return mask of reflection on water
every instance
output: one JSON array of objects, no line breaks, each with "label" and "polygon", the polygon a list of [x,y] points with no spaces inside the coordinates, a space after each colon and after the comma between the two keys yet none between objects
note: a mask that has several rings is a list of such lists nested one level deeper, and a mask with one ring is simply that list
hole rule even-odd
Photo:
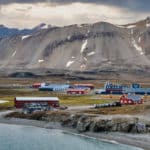
[{"label": "reflection on water", "polygon": [[138,150],[138,148],[136,148],[124,145],[110,143],[102,142],[93,138],[89,138],[85,137],[77,136],[70,134],[64,134],[62,131],[58,130],[49,130],[40,128],[32,127],[20,126],[12,125],[0,124],[0,150]]}]

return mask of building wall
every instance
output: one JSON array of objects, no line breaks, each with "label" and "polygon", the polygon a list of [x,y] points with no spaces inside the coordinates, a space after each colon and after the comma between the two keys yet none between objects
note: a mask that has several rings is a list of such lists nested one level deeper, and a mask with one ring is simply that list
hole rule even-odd
[{"label": "building wall", "polygon": [[86,92],[84,91],[67,91],[67,94],[86,94]]},{"label": "building wall", "polygon": [[59,107],[59,101],[16,101],[15,99],[15,107],[18,108],[23,108],[26,103],[42,103],[46,102],[47,103],[51,106],[55,107]]}]

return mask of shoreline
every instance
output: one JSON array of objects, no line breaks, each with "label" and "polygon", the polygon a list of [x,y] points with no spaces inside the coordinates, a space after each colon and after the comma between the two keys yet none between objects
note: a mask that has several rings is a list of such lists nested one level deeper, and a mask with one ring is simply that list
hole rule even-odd
[{"label": "shoreline", "polygon": [[109,142],[122,144],[129,145],[135,147],[140,148],[144,150],[149,150],[150,146],[150,135],[148,134],[131,134],[115,132],[105,133],[87,132],[80,133],[75,129],[67,127],[63,127],[59,122],[48,122],[44,121],[30,120],[26,119],[10,118],[5,118],[1,117],[0,120],[0,124],[18,125],[29,126],[42,128],[49,129],[56,129],[61,130],[65,133],[69,133],[76,134],[83,136],[86,136],[98,139],[105,142]]}]

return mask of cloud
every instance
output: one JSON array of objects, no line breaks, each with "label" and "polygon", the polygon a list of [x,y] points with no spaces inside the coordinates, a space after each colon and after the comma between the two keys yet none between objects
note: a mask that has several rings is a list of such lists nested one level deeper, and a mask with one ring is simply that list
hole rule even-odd
[{"label": "cloud", "polygon": [[104,5],[113,6],[117,7],[126,8],[132,11],[139,11],[146,12],[150,12],[149,5],[150,7],[150,0],[0,0],[0,4],[6,4],[19,3],[23,4],[24,3],[31,3],[29,4],[36,3],[45,3],[61,5],[63,4],[80,3],[85,3],[100,4]]},{"label": "cloud", "polygon": [[101,21],[105,21],[110,22],[116,24],[125,24],[131,22],[132,22],[145,18],[149,13],[142,12],[142,13],[133,12],[126,9],[121,9],[121,8],[109,5],[98,5],[94,3],[93,4],[89,3],[72,3],[65,5],[58,5],[54,6],[52,5],[48,5],[45,3],[23,3],[25,4],[19,3],[11,3],[13,4],[6,5],[2,5],[0,11],[0,24],[3,24],[8,26],[22,28],[33,27],[43,22],[49,24],[53,25],[62,26],[73,24],[92,23],[98,22]]},{"label": "cloud", "polygon": [[150,0],[0,0],[0,23],[8,26],[22,28],[33,27],[43,22],[49,24],[60,26],[68,25],[72,24],[93,23],[101,21],[105,21],[110,22],[116,24],[124,24],[140,20],[146,18],[150,13],[149,7],[150,5]]}]

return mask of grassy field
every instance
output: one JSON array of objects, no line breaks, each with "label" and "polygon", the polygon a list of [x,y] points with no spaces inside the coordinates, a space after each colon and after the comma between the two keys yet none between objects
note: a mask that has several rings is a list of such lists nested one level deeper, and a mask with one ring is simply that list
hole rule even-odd
[{"label": "grassy field", "polygon": [[111,98],[108,96],[91,95],[77,96],[73,96],[59,93],[47,92],[42,92],[37,90],[29,89],[0,89],[0,100],[5,100],[9,101],[8,103],[0,104],[0,109],[11,107],[15,106],[14,105],[14,98],[17,96],[29,96],[33,97],[38,96],[55,96],[59,97],[60,101],[60,105],[70,106],[74,106],[91,105],[96,104],[109,103],[116,100],[119,100],[119,98],[118,96],[114,96]]},{"label": "grassy field", "polygon": [[64,95],[66,96],[61,96],[60,99],[60,103],[61,105],[74,106],[78,106],[89,105],[98,104],[109,103],[115,101],[114,99],[104,99],[99,97],[99,100],[96,96],[96,98],[93,96],[70,96]]},{"label": "grassy field", "polygon": [[0,110],[10,109],[14,107],[14,102],[12,101],[11,101],[4,103],[0,104]]}]

